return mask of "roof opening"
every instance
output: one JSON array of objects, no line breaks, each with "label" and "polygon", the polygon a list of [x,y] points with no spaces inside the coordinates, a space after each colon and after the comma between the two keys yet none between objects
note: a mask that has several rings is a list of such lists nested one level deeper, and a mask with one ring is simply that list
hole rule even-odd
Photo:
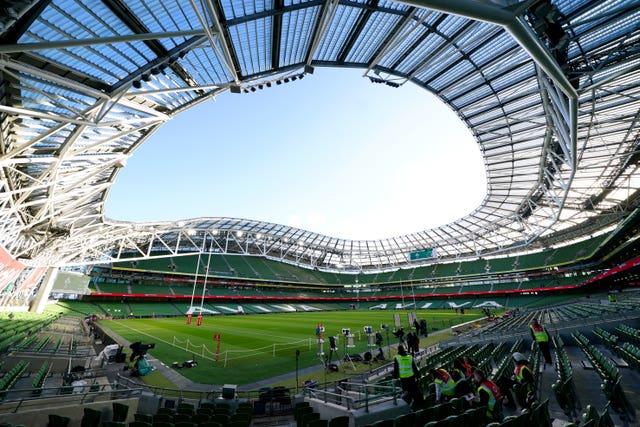
[{"label": "roof opening", "polygon": [[207,101],[179,115],[164,125],[142,145],[121,172],[110,193],[106,207],[107,216],[114,219],[137,221],[174,220],[195,217],[237,217],[273,222],[347,239],[377,239],[423,230],[450,222],[469,213],[480,204],[486,194],[486,179],[482,157],[471,134],[455,113],[430,93],[409,83],[397,88],[373,83],[362,77],[362,70],[316,69],[316,73],[304,79],[240,94],[222,94],[215,102]]}]

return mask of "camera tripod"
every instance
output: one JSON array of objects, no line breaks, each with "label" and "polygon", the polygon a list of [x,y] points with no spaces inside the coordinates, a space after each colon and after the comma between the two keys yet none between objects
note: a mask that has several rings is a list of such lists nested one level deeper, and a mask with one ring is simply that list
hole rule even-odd
[{"label": "camera tripod", "polygon": [[347,343],[348,339],[347,338],[347,334],[345,334],[345,338],[343,346],[344,352],[343,358],[342,359],[342,363],[347,362],[347,361],[350,363],[351,367],[355,372],[356,368],[347,350]]}]

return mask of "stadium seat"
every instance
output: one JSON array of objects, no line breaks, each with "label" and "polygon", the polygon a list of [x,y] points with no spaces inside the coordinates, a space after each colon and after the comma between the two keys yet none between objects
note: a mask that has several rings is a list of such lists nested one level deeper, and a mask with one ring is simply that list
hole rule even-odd
[{"label": "stadium seat", "polygon": [[154,425],[159,422],[166,423],[172,423],[173,421],[173,414],[162,413],[158,413],[154,415],[153,416],[153,423]]},{"label": "stadium seat", "polygon": [[411,427],[414,425],[415,417],[415,413],[412,412],[410,413],[399,416],[394,419],[394,427]]},{"label": "stadium seat", "polygon": [[230,423],[231,419],[230,415],[222,414],[214,414],[211,419],[212,422],[218,423],[222,425],[226,425]]},{"label": "stadium seat", "polygon": [[302,405],[296,408],[294,414],[294,418],[297,424],[299,425],[301,424],[303,415],[311,413],[313,413],[313,409],[307,404],[307,406]]},{"label": "stadium seat", "polygon": [[141,421],[134,420],[128,424],[128,427],[153,427],[153,425],[154,424]]},{"label": "stadium seat", "polygon": [[215,403],[211,402],[202,402],[204,403],[200,403],[199,408],[206,409],[208,409],[212,411],[212,413],[215,413],[215,407],[216,407]]},{"label": "stadium seat", "polygon": [[153,416],[149,414],[141,413],[135,413],[134,415],[134,419],[135,421],[139,421],[147,423],[153,423]]},{"label": "stadium seat", "polygon": [[243,408],[244,409],[252,409],[252,403],[250,402],[239,402],[236,410],[239,409]]},{"label": "stadium seat", "polygon": [[124,422],[127,418],[128,413],[129,409],[129,406],[125,404],[117,402],[113,402],[112,406],[113,410],[113,421],[118,422]]},{"label": "stadium seat", "polygon": [[48,427],[67,427],[70,425],[71,419],[70,417],[62,416],[55,414],[49,414],[48,416],[49,424],[48,422]]},{"label": "stadium seat", "polygon": [[191,417],[191,421],[198,424],[212,420],[211,419],[211,415],[206,413],[197,413]]},{"label": "stadium seat", "polygon": [[449,406],[450,404],[452,414],[461,414],[463,411],[464,402],[459,398],[454,398],[449,401]]},{"label": "stadium seat", "polygon": [[233,423],[241,423],[247,427],[249,427],[249,426],[251,422],[251,415],[246,413],[237,413],[233,415],[232,414],[231,421]]},{"label": "stadium seat", "polygon": [[348,427],[349,425],[349,417],[347,416],[340,416],[338,417],[332,418],[329,422],[329,426],[327,427]]},{"label": "stadium seat", "polygon": [[236,408],[236,415],[245,415],[249,417],[249,419],[251,419],[253,415],[253,408],[252,406],[248,407],[244,406],[246,407],[240,407]]},{"label": "stadium seat", "polygon": [[230,408],[228,407],[216,407],[214,410],[214,415],[222,415],[231,416],[232,412]]},{"label": "stadium seat", "polygon": [[195,407],[193,404],[185,402],[179,402],[176,408],[176,412],[187,412],[187,413],[191,412],[195,412]]},{"label": "stadium seat", "polygon": [[184,413],[178,412],[173,416],[173,422],[176,423],[185,422],[189,422],[189,424],[192,420],[192,415],[188,413]]},{"label": "stadium seat", "polygon": [[299,426],[297,427],[308,427],[308,426],[311,421],[318,420],[320,419],[320,415],[321,414],[312,412],[310,413],[303,414],[300,421],[297,425]]},{"label": "stadium seat", "polygon": [[392,419],[385,419],[376,422],[372,424],[372,427],[394,427],[394,420]]},{"label": "stadium seat", "polygon": [[102,415],[102,411],[91,408],[83,408],[84,415],[81,421],[81,427],[99,427],[101,421]]}]

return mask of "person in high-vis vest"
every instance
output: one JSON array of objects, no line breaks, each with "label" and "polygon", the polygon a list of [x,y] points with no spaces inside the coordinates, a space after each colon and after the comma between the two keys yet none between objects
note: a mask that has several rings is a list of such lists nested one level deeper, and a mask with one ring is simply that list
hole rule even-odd
[{"label": "person in high-vis vest", "polygon": [[394,370],[393,377],[400,380],[401,386],[404,392],[403,395],[403,399],[409,404],[420,404],[424,401],[424,397],[418,385],[418,381],[420,374],[418,369],[412,356],[407,353],[403,345],[398,345],[398,353],[394,359]]},{"label": "person in high-vis vest", "polygon": [[526,356],[516,351],[512,356],[515,366],[513,374],[509,377],[503,376],[496,381],[503,395],[503,406],[510,408],[516,408],[516,400],[522,408],[530,408],[536,397],[536,388],[535,376]]},{"label": "person in high-vis vest", "polygon": [[486,418],[488,422],[501,422],[503,418],[502,405],[502,394],[498,386],[492,381],[488,379],[483,371],[479,369],[476,369],[473,374],[473,380],[477,387],[477,397],[474,402],[475,406],[482,407],[487,407]]},{"label": "person in high-vis vest", "polygon": [[441,369],[432,369],[429,371],[430,375],[434,378],[436,401],[440,402],[449,400],[455,396],[456,383],[452,376],[444,369],[440,368]]},{"label": "person in high-vis vest", "polygon": [[522,398],[520,401],[522,407],[526,408],[530,408],[536,397],[536,380],[531,366],[527,358],[522,354],[517,352],[512,355],[515,362],[514,375],[514,381],[521,387],[522,393],[521,391]]},{"label": "person in high-vis vest", "polygon": [[467,366],[461,357],[457,357],[459,358],[454,359],[453,365],[451,370],[449,371],[455,382],[455,397],[461,397],[469,394],[473,394],[470,377],[472,373],[472,369],[467,376]]},{"label": "person in high-vis vest", "polygon": [[549,335],[545,327],[536,320],[538,319],[533,319],[530,328],[531,335],[534,341],[537,342],[541,352],[544,358],[545,362],[544,369],[548,363],[548,366],[552,364],[549,341]]}]

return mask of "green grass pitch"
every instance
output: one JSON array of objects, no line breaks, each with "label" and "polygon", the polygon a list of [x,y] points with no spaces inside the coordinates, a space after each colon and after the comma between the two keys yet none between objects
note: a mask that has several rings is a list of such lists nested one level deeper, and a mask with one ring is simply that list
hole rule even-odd
[{"label": "green grass pitch", "polygon": [[[328,335],[339,335],[339,356],[344,354],[344,338],[341,334],[342,328],[350,328],[355,335],[355,348],[349,349],[350,353],[364,352],[368,349],[363,326],[370,325],[377,331],[382,323],[389,324],[393,330],[393,311],[342,311],[338,312],[305,312],[277,314],[205,317],[202,326],[197,326],[195,316],[191,325],[186,325],[186,318],[136,319],[101,321],[104,325],[131,342],[156,343],[156,348],[149,352],[167,365],[191,359],[198,360],[198,367],[179,371],[188,378],[199,383],[221,384],[230,383],[242,385],[295,371],[295,351],[300,349],[300,369],[322,365],[317,352],[315,329],[317,324],[322,323],[325,328],[325,353],[329,352]],[[481,317],[480,310],[471,310],[462,315],[449,310],[418,311],[418,317],[427,319],[430,330],[445,328]],[[213,334],[221,334],[220,358],[217,363],[208,358],[214,358],[215,346]],[[407,311],[398,312],[404,327],[408,326]],[[184,350],[188,340],[190,353]],[[390,333],[390,343],[397,342]]]}]

